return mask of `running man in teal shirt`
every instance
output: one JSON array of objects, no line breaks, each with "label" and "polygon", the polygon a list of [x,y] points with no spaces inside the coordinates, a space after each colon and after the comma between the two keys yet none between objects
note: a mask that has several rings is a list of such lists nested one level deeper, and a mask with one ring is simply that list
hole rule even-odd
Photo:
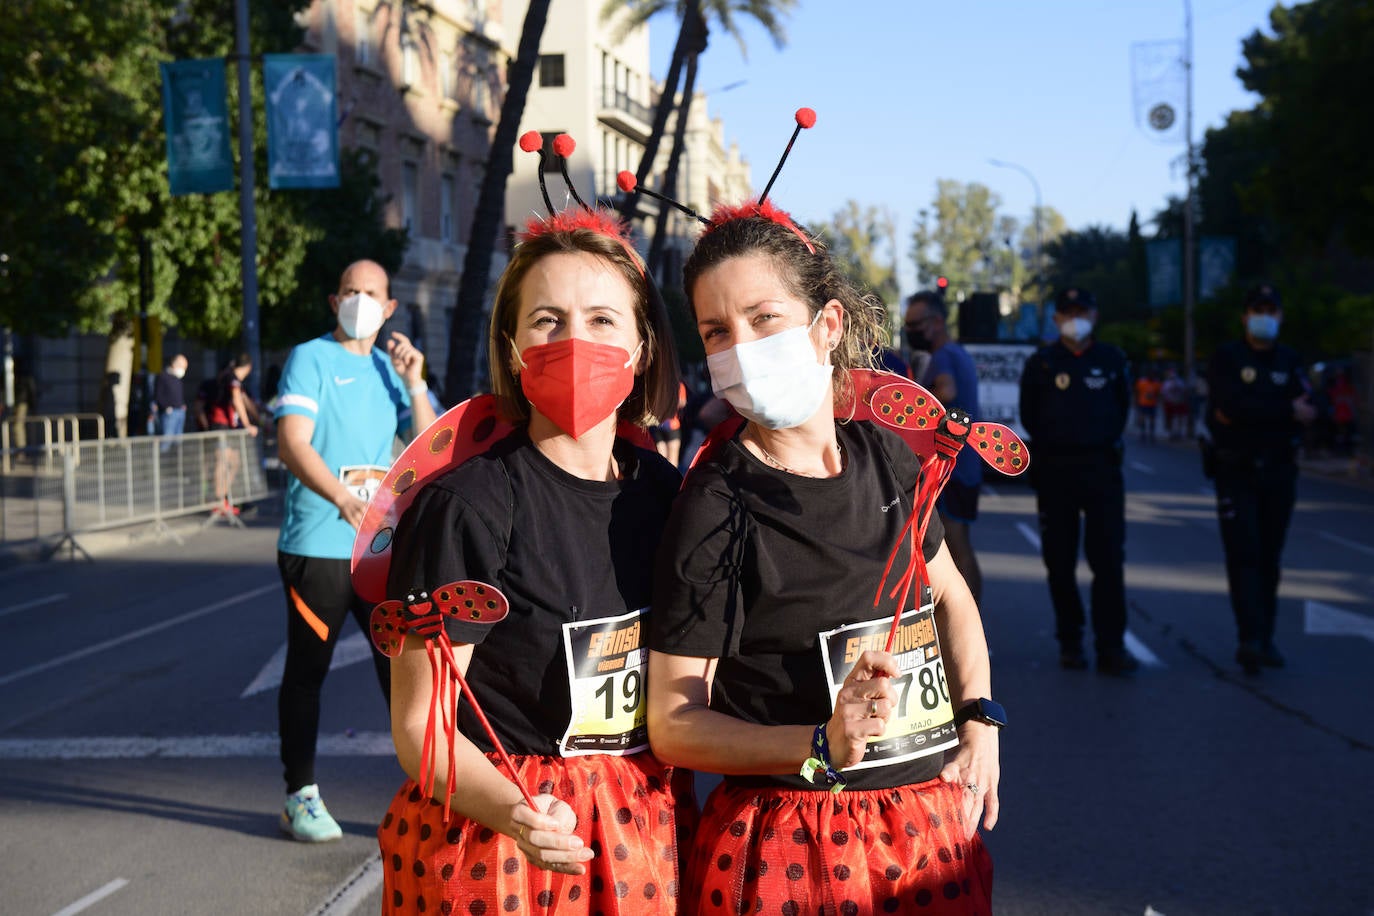
[{"label": "running man in teal shirt", "polygon": [[[349,265],[341,276],[338,292],[328,298],[338,322],[332,331],[292,349],[279,384],[278,433],[280,458],[291,474],[278,546],[278,562],[287,602],[287,653],[278,702],[280,741],[287,795],[281,819],[282,830],[299,841],[322,842],[339,838],[342,832],[321,801],[314,771],[321,691],[343,623],[350,612],[365,633],[371,607],[353,592],[349,567],[354,536],[371,496],[392,461],[397,434],[416,435],[436,419],[423,374],[423,356],[401,332],[391,332],[383,350],[375,346],[382,325],[396,310],[385,269],[366,259]],[[390,678],[388,660],[373,648],[374,664],[389,708]],[[402,429],[400,416],[409,411],[410,429]]]}]

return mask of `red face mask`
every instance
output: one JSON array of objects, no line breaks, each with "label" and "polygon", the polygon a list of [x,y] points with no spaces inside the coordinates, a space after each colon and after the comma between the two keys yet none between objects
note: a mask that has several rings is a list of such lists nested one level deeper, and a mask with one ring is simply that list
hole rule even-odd
[{"label": "red face mask", "polygon": [[636,353],[628,354],[623,348],[574,338],[529,347],[523,354],[517,349],[514,354],[523,367],[520,376],[522,390],[532,405],[561,430],[577,438],[613,414],[633,389],[635,374],[633,368]]}]

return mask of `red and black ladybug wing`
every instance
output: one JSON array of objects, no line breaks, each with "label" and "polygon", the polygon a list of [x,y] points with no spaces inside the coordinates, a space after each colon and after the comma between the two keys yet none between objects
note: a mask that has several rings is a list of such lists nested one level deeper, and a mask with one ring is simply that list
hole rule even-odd
[{"label": "red and black ladybug wing", "polygon": [[399,655],[406,630],[404,618],[404,606],[401,601],[387,600],[376,605],[371,614],[369,624],[369,636],[381,653],[391,659]]},{"label": "red and black ladybug wing", "polygon": [[380,601],[386,597],[386,586],[396,525],[423,486],[475,455],[483,453],[513,430],[513,426],[498,416],[495,397],[482,395],[459,404],[446,412],[410,443],[388,471],[369,505],[355,538],[351,563],[353,585],[359,595],[368,601]]},{"label": "red and black ladybug wing", "polygon": [[[934,434],[944,410],[937,399],[921,386],[897,374],[876,370],[850,369],[854,397],[842,403],[837,399],[836,418],[875,421],[897,433],[922,461],[934,453]],[[909,406],[924,411],[925,424],[917,424],[904,409]],[[932,422],[929,412],[931,405],[937,409]],[[896,415],[904,419],[900,422],[895,422]]]},{"label": "red and black ladybug wing", "polygon": [[438,586],[430,591],[430,597],[440,612],[461,621],[485,625],[492,625],[505,618],[509,611],[509,604],[503,593],[493,586],[476,580],[462,580]]},{"label": "red and black ladybug wing", "polygon": [[971,426],[966,445],[976,451],[988,465],[1007,476],[1018,476],[1029,468],[1030,456],[1026,445],[1014,431],[1003,424],[974,421]]}]

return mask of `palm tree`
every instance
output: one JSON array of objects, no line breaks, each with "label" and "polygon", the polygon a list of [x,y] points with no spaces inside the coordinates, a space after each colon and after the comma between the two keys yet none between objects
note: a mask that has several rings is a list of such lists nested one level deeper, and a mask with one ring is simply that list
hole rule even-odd
[{"label": "palm tree", "polygon": [[[605,0],[601,13],[603,21],[624,15],[618,34],[624,34],[646,23],[652,17],[670,8],[676,12],[681,22],[679,33],[643,156],[636,173],[638,187],[644,184],[652,170],[670,113],[677,102],[684,65],[687,70],[687,82],[682,91],[675,130],[674,145],[661,193],[674,196],[678,162],[685,144],[685,130],[694,91],[697,58],[706,49],[708,32],[707,19],[713,19],[727,33],[735,37],[743,56],[747,59],[747,49],[737,23],[738,15],[750,16],[765,28],[777,48],[785,44],[786,36],[781,19],[795,7],[797,0]],[[654,270],[663,246],[661,236],[667,218],[660,216],[650,254],[650,269]],[[626,195],[621,212],[627,220],[635,216],[639,195],[637,191]]]},{"label": "palm tree", "polygon": [[448,361],[445,382],[445,397],[452,404],[481,388],[479,347],[484,340],[482,326],[492,257],[497,237],[503,237],[502,220],[507,179],[513,170],[513,152],[539,53],[539,46],[547,19],[551,0],[529,0],[516,56],[507,68],[507,87],[475,210],[461,277],[450,335]]}]

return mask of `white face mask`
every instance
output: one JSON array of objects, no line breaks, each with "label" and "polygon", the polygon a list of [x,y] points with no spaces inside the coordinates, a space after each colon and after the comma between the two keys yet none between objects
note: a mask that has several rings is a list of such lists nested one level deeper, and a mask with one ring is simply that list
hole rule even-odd
[{"label": "white face mask", "polygon": [[1258,313],[1247,316],[1246,327],[1249,334],[1256,339],[1264,341],[1274,340],[1278,334],[1280,326],[1280,320],[1277,315]]},{"label": "white face mask", "polygon": [[1077,317],[1069,320],[1060,325],[1060,333],[1064,338],[1074,341],[1082,341],[1091,335],[1093,328],[1093,322],[1089,319],[1082,317]]},{"label": "white face mask", "polygon": [[172,367],[167,371],[170,375],[178,379],[183,378],[186,372],[186,368],[176,367]]},{"label": "white face mask", "polygon": [[723,398],[745,417],[770,429],[783,429],[798,426],[812,416],[831,392],[832,365],[818,363],[809,332],[821,315],[819,311],[810,325],[792,328],[760,339],[739,344],[728,350],[706,356],[715,395]]},{"label": "white face mask", "polygon": [[384,322],[383,308],[382,304],[365,293],[356,293],[340,301],[338,309],[338,322],[345,335],[353,339],[364,339],[375,335]]}]

